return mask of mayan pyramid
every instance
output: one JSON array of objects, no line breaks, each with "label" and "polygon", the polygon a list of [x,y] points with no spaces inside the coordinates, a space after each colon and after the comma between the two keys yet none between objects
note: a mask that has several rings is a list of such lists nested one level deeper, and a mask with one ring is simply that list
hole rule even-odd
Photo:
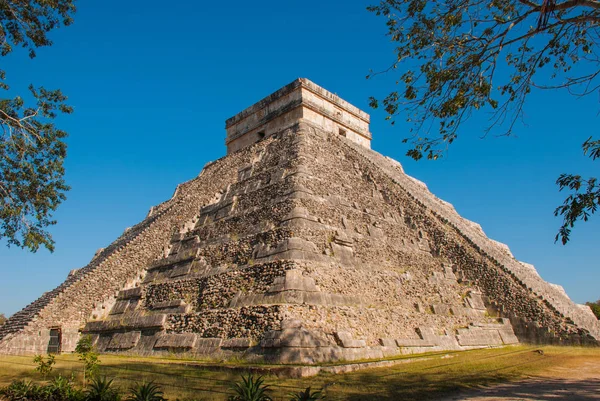
[{"label": "mayan pyramid", "polygon": [[0,353],[71,352],[82,334],[91,334],[100,352],[142,354],[184,353],[219,358],[236,355],[276,362],[309,364],[327,361],[387,358],[398,354],[450,349],[457,350],[517,343],[588,344],[600,339],[600,326],[588,307],[572,303],[561,287],[545,282],[531,265],[515,260],[507,246],[487,238],[480,226],[459,216],[451,205],[435,197],[423,183],[405,174],[400,164],[370,149],[369,115],[308,80],[300,78],[226,121],[227,156],[206,165],[199,176],[178,186],[171,199],[152,208],[145,219],[95,255],[88,265],[70,273],[65,282],[11,317],[0,330]]}]

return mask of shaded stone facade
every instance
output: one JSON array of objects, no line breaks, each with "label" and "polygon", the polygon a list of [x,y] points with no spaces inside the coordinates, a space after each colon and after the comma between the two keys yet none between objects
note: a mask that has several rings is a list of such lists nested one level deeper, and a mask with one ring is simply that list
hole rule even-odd
[{"label": "shaded stone facade", "polygon": [[369,130],[370,116],[364,112],[332,93],[304,78],[299,78],[236,115],[226,121],[226,142],[228,154],[257,142],[268,136],[279,133],[285,129],[295,125],[301,119],[314,124],[324,130],[338,133],[363,146],[369,148],[372,136]]},{"label": "shaded stone facade", "polygon": [[[89,265],[70,274],[64,283],[12,317],[0,331],[0,353],[37,353],[46,351],[51,329],[60,329],[63,351],[72,351],[80,333],[91,334],[99,351],[138,354],[183,353],[221,358],[236,354],[275,362],[308,364],[340,360],[379,359],[400,354],[532,342],[566,344],[595,344],[600,335],[600,326],[590,310],[573,303],[560,287],[544,282],[532,266],[515,260],[507,246],[487,238],[479,226],[459,216],[451,205],[433,196],[424,184],[405,174],[400,164],[367,148],[368,115],[302,78],[227,121],[229,155],[207,165],[198,177],[179,186],[170,200],[152,208],[147,218],[96,255]],[[352,112],[332,120],[329,104]],[[317,93],[328,107],[306,107]],[[269,118],[259,113],[267,109],[275,112]],[[347,134],[352,126],[360,139]],[[322,109],[321,119],[312,114]],[[265,135],[253,136],[264,128]]]}]

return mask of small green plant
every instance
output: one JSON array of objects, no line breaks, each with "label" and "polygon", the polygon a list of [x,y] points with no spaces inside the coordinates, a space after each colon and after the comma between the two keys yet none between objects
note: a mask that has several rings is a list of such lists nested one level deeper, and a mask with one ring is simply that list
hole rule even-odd
[{"label": "small green plant", "polygon": [[291,393],[290,396],[290,401],[310,401],[321,400],[325,399],[325,397],[322,393],[322,391],[316,391],[312,392],[311,387],[307,387],[306,390],[298,392],[299,393]]},{"label": "small green plant", "polygon": [[335,238],[335,233],[330,233],[327,238],[327,244],[332,244],[330,243],[334,242]]},{"label": "small green plant", "polygon": [[0,395],[10,401],[28,401],[33,399],[37,399],[39,394],[41,393],[39,386],[30,382],[27,382],[20,380],[14,381],[8,386],[0,390]]},{"label": "small green plant", "polygon": [[229,401],[272,401],[272,398],[267,394],[270,390],[268,385],[264,384],[264,380],[262,376],[255,378],[251,373],[247,377],[241,376],[241,382],[235,383],[232,387],[232,389],[235,394],[229,397]]},{"label": "small green plant", "polygon": [[55,356],[52,354],[48,354],[46,359],[41,355],[35,355],[33,362],[37,364],[35,371],[39,372],[43,376],[44,380],[53,370],[53,366],[55,363]]},{"label": "small green plant", "polygon": [[41,386],[30,382],[18,381],[14,381],[7,387],[0,389],[0,400],[15,401],[86,401],[83,392],[73,387],[73,378],[67,379],[61,376],[58,376],[45,386]]},{"label": "small green plant", "polygon": [[163,397],[163,393],[157,385],[152,382],[145,383],[137,384],[130,389],[130,394],[127,400],[132,401],[163,401],[167,400]]},{"label": "small green plant", "polygon": [[84,401],[84,396],[83,392],[73,386],[74,380],[74,375],[69,379],[59,375],[50,382],[45,388],[47,399],[53,401]]},{"label": "small green plant", "polygon": [[84,368],[84,373],[83,377],[84,385],[95,376],[99,368],[100,361],[93,345],[93,341],[91,335],[85,335],[79,339],[75,351],[78,355],[80,361],[83,362]]},{"label": "small green plant", "polygon": [[90,382],[89,387],[85,393],[85,401],[120,401],[121,397],[119,391],[112,386],[113,380],[109,380],[105,377],[101,378],[95,378]]}]

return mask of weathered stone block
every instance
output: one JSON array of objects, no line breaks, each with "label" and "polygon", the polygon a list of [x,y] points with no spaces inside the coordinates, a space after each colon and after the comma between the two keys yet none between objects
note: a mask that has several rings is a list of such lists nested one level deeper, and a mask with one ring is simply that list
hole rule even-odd
[{"label": "weathered stone block", "polygon": [[265,338],[260,342],[261,347],[266,348],[276,348],[281,347],[281,340],[277,338]]},{"label": "weathered stone block", "polygon": [[165,312],[178,313],[185,313],[189,312],[190,306],[182,300],[181,299],[175,300],[159,302],[152,305],[152,310],[160,310]]},{"label": "weathered stone block", "polygon": [[474,317],[481,316],[486,312],[484,311],[465,307],[457,306],[451,306],[450,309],[451,313],[456,316],[467,316]]},{"label": "weathered stone block", "polygon": [[500,345],[504,344],[497,330],[481,330],[474,329],[467,333],[457,335],[458,343],[462,346],[477,346],[496,345]]},{"label": "weathered stone block", "polygon": [[104,321],[91,321],[87,323],[84,329],[84,332],[100,332],[118,330],[121,326],[121,322],[118,320],[108,320]]},{"label": "weathered stone block", "polygon": [[303,271],[294,269],[295,270],[290,270],[286,271],[285,276],[284,290],[304,290],[302,272]]},{"label": "weathered stone block", "polygon": [[155,314],[157,315],[142,316],[129,318],[124,320],[123,326],[130,328],[139,328],[143,329],[158,328],[163,328],[166,321],[167,315],[165,314]]},{"label": "weathered stone block", "polygon": [[503,343],[508,345],[511,344],[515,344],[520,343],[518,339],[511,328],[507,329],[497,330],[500,336]]},{"label": "weathered stone block", "polygon": [[340,245],[332,241],[331,245],[332,251],[335,258],[340,260],[344,264],[352,265],[354,262],[354,253],[352,247]]},{"label": "weathered stone block", "polygon": [[349,332],[343,331],[339,331],[335,333],[343,348],[359,348],[366,347],[366,341],[362,340],[357,340],[353,339],[351,334]]},{"label": "weathered stone block", "polygon": [[449,305],[443,304],[433,304],[432,307],[434,314],[439,315],[443,315],[445,316],[450,314],[450,309]]},{"label": "weathered stone block", "polygon": [[281,331],[278,337],[280,341],[280,346],[285,347],[297,347],[308,348],[328,346],[330,344],[324,335],[320,335],[308,330],[296,328],[289,328]]},{"label": "weathered stone block", "polygon": [[394,349],[397,345],[395,340],[394,339],[386,338],[380,338],[379,341],[382,346],[387,347],[394,347]]},{"label": "weathered stone block", "polygon": [[218,338],[197,338],[196,343],[197,348],[216,348],[221,347],[223,340],[224,339]]},{"label": "weathered stone block", "polygon": [[282,330],[286,329],[301,328],[303,324],[302,320],[294,319],[286,319],[281,321],[281,328]]},{"label": "weathered stone block", "polygon": [[129,306],[129,300],[117,300],[110,313],[112,315],[121,314],[125,312]]},{"label": "weathered stone block", "polygon": [[192,333],[169,334],[165,333],[159,336],[154,346],[155,349],[170,349],[172,348],[179,349],[183,348],[190,349],[195,347],[197,335]]},{"label": "weathered stone block", "polygon": [[318,252],[316,245],[312,242],[298,237],[292,237],[287,240],[287,250],[300,250],[310,252]]},{"label": "weathered stone block", "polygon": [[444,268],[444,272],[445,278],[452,281],[456,281],[457,279],[457,278],[451,266],[445,265]]},{"label": "weathered stone block", "polygon": [[486,309],[483,299],[480,293],[470,292],[467,298],[466,299],[469,304],[473,309],[484,310]]},{"label": "weathered stone block", "polygon": [[434,328],[422,326],[417,328],[417,332],[422,339],[426,340],[435,341],[438,337],[435,333],[433,329]]},{"label": "weathered stone block", "polygon": [[230,339],[224,339],[222,342],[221,347],[224,348],[249,348],[252,344],[251,339],[249,338],[232,338]]},{"label": "weathered stone block", "polygon": [[421,339],[396,339],[396,345],[399,347],[431,347],[435,346],[435,342]]},{"label": "weathered stone block", "polygon": [[171,278],[174,278],[186,275],[190,273],[192,268],[192,264],[190,263],[184,263],[186,264],[176,266],[171,270],[170,275]]},{"label": "weathered stone block", "polygon": [[128,289],[120,291],[117,298],[120,299],[126,299],[137,298],[141,297],[142,293],[142,288],[140,287],[136,287],[134,288]]},{"label": "weathered stone block", "polygon": [[123,350],[130,349],[136,346],[141,336],[141,332],[137,331],[131,331],[124,333],[114,333],[107,348],[107,349],[114,350]]},{"label": "weathered stone block", "polygon": [[182,252],[178,252],[177,254],[169,256],[166,258],[160,259],[153,262],[151,264],[147,269],[150,270],[186,261],[191,260],[197,257],[201,248],[196,249],[189,249]]}]

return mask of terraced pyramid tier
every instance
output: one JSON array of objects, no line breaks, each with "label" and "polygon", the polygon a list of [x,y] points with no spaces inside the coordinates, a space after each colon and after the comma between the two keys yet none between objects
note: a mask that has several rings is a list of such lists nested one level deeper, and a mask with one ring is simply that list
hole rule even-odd
[{"label": "terraced pyramid tier", "polygon": [[229,155],[206,166],[198,177],[179,186],[172,199],[152,209],[149,217],[96,257],[89,266],[73,273],[62,286],[9,320],[9,329],[0,331],[0,352],[42,352],[48,347],[51,329],[58,330],[63,351],[71,351],[80,333],[92,335],[99,351],[138,354],[184,353],[205,357],[224,358],[234,355],[277,362],[310,364],[328,361],[382,358],[400,354],[445,349],[461,349],[527,342],[586,344],[600,338],[600,325],[588,308],[574,304],[559,287],[543,281],[532,266],[516,261],[506,246],[487,238],[479,226],[460,217],[449,204],[433,196],[423,184],[403,173],[400,164],[367,148],[364,113],[307,80],[298,80],[228,121]]}]

